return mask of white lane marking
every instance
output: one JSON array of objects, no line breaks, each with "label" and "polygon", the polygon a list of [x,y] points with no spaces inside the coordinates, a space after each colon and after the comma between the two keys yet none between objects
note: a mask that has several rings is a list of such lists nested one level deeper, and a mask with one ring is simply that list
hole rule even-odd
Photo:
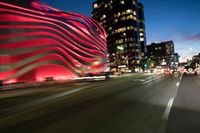
[{"label": "white lane marking", "polygon": [[164,77],[164,75],[157,77],[144,82],[141,84],[146,84],[151,82],[162,77]]},{"label": "white lane marking", "polygon": [[134,81],[139,82],[143,82],[147,80],[141,79],[133,79],[135,80],[131,80]]},{"label": "white lane marking", "polygon": [[[176,98],[170,98],[169,102],[168,103],[165,111],[162,118],[166,120],[168,120],[169,115],[173,104],[174,103],[174,99]],[[180,87],[180,82],[177,82],[176,87],[180,88],[178,87]],[[180,78],[181,81],[183,77],[183,73]],[[176,95],[177,95],[178,90],[177,88]],[[176,96],[175,95],[175,97],[176,97]]]},{"label": "white lane marking", "polygon": [[183,76],[183,74],[181,74],[180,80],[182,80]]},{"label": "white lane marking", "polygon": [[174,100],[174,98],[170,98],[169,103],[168,101],[167,107],[164,113],[162,118],[166,120],[168,119],[170,113]]},{"label": "white lane marking", "polygon": [[180,82],[177,82],[176,87],[179,87],[180,86]]}]

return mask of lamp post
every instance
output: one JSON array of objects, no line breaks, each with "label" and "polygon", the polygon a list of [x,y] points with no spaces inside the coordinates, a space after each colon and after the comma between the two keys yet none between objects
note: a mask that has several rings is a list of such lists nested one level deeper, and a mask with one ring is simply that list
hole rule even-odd
[{"label": "lamp post", "polygon": [[[123,46],[117,46],[117,72],[121,72],[121,69],[119,68],[120,65],[122,65],[122,59],[121,59],[121,51],[123,51],[124,50],[124,47]],[[118,53],[118,52],[120,52]],[[120,69],[120,70],[119,69]]]}]

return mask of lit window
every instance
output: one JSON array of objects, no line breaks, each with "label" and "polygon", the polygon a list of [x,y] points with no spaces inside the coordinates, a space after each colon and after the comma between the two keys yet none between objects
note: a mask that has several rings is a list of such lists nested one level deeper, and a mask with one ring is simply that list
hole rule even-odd
[{"label": "lit window", "polygon": [[138,29],[136,28],[133,29],[136,31],[138,31]]},{"label": "lit window", "polygon": [[144,33],[140,33],[140,36],[144,36]]},{"label": "lit window", "polygon": [[125,20],[126,19],[125,16],[121,18],[121,20]]},{"label": "lit window", "polygon": [[144,29],[140,28],[139,31],[144,31]]},{"label": "lit window", "polygon": [[144,38],[140,38],[140,41],[144,41]]},{"label": "lit window", "polygon": [[113,20],[115,21],[116,24],[118,21],[118,19]]},{"label": "lit window", "polygon": [[133,0],[133,4],[136,5],[136,4],[135,0]]},{"label": "lit window", "polygon": [[121,11],[121,15],[125,15],[126,14],[124,10],[122,13]]},{"label": "lit window", "polygon": [[121,40],[116,40],[115,43],[118,44],[122,44],[124,42],[123,39],[119,39]]},{"label": "lit window", "polygon": [[126,17],[126,21],[127,20],[133,19],[133,15],[130,15]]},{"label": "lit window", "polygon": [[106,18],[106,15],[103,15],[103,18]]},{"label": "lit window", "polygon": [[133,10],[129,9],[127,9],[126,12],[126,14],[133,13]]},{"label": "lit window", "polygon": [[133,30],[135,28],[133,26],[129,26],[128,28],[127,26],[127,30]]},{"label": "lit window", "polygon": [[121,13],[120,15],[120,12],[118,12],[117,17],[120,17]]},{"label": "lit window", "polygon": [[124,0],[121,0],[120,3],[123,4],[124,4]]},{"label": "lit window", "polygon": [[136,17],[136,11],[135,11],[133,13]]},{"label": "lit window", "polygon": [[123,39],[120,39],[119,42],[121,44],[124,42]]},{"label": "lit window", "polygon": [[129,41],[127,40],[129,39],[125,38],[125,42]]},{"label": "lit window", "polygon": [[117,29],[117,33],[121,33],[126,31],[126,28],[124,27],[125,28],[121,28]]},{"label": "lit window", "polygon": [[94,9],[98,8],[98,4],[96,2],[94,5]]}]

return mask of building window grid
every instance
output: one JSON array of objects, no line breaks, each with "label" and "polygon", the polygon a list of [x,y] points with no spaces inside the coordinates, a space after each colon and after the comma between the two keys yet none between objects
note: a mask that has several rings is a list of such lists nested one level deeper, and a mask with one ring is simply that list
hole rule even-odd
[{"label": "building window grid", "polygon": [[[127,33],[127,31],[131,31],[133,30],[138,32],[139,31],[144,31],[144,29],[138,28],[137,23],[141,21],[136,18],[138,18],[137,13],[137,12],[133,10],[133,13],[131,10],[128,10],[120,12],[117,14],[112,14],[112,18],[116,18],[111,20],[115,20],[113,24],[113,22],[110,23],[112,27],[112,25],[119,22],[119,20],[130,20],[132,19],[136,21],[134,25],[135,26],[129,26],[125,27],[124,31],[122,30],[113,30],[114,28],[112,29],[107,27],[108,30],[109,28],[109,30],[112,35],[114,34],[123,33]],[[140,51],[137,46],[135,42],[135,38],[122,38],[124,39],[120,39],[119,42],[115,42],[117,43],[124,46],[124,48],[128,48],[132,46],[134,48],[131,50],[139,52],[138,53],[138,57],[139,57],[139,53]],[[136,1],[134,0],[133,0],[133,4],[136,5]],[[140,40],[140,37],[142,36],[139,36],[138,40]],[[111,1],[108,5],[113,2]],[[109,23],[108,21],[107,23]],[[124,51],[126,51],[125,49]],[[126,43],[127,42],[129,43]]]}]

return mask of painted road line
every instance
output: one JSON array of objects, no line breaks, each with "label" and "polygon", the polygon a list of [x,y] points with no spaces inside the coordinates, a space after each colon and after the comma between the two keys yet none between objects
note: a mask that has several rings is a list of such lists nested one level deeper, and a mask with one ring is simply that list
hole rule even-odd
[{"label": "painted road line", "polygon": [[181,74],[180,80],[182,80],[183,76],[183,74]]},{"label": "painted road line", "polygon": [[164,75],[157,77],[144,82],[141,84],[146,84],[158,79],[164,77]]},{"label": "painted road line", "polygon": [[143,82],[147,80],[141,79],[135,79],[131,81],[139,82]]},{"label": "painted road line", "polygon": [[[173,104],[175,98],[170,98],[169,103],[168,101],[167,107],[164,113],[162,118],[166,120],[168,120],[169,115]],[[176,88],[177,86],[179,89],[180,85],[180,82],[177,82],[176,84]],[[180,78],[180,80],[182,80],[183,74],[182,74]],[[177,96],[178,89],[176,92],[176,94]],[[176,97],[176,96],[175,96],[175,97]]]},{"label": "painted road line", "polygon": [[168,103],[165,111],[162,118],[166,120],[168,119],[170,113],[174,100],[174,98],[170,98],[169,102]]},{"label": "painted road line", "polygon": [[180,82],[177,82],[176,87],[179,87],[180,86]]}]

